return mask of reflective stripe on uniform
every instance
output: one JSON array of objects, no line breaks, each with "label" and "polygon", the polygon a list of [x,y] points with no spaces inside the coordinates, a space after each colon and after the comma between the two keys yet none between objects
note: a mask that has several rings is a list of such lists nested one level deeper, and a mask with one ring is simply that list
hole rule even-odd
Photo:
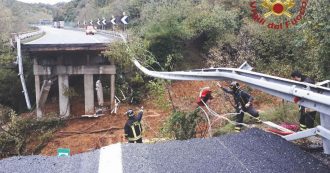
[{"label": "reflective stripe on uniform", "polygon": [[235,127],[234,131],[235,129],[235,132],[240,132],[241,131],[241,127]]},{"label": "reflective stripe on uniform", "polygon": [[259,124],[261,122],[263,121],[259,118],[261,117],[257,117],[255,118]]},{"label": "reflective stripe on uniform", "polygon": [[[141,124],[138,122],[134,122],[130,127],[133,133],[133,136],[135,137],[128,137],[128,140],[131,141],[135,141],[141,138],[142,136]],[[136,133],[134,126],[135,126],[138,125],[140,133],[141,134],[137,136]]]},{"label": "reflective stripe on uniform", "polygon": [[300,124],[300,130],[306,130],[307,128],[307,126],[303,124]]},{"label": "reflective stripe on uniform", "polygon": [[128,138],[129,141],[135,141],[141,138],[143,136],[141,135],[140,135],[135,138]]}]

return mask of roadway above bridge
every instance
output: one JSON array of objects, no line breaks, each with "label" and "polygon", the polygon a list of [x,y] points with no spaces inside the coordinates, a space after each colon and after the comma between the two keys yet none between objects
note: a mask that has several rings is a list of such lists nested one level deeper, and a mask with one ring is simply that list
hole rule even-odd
[{"label": "roadway above bridge", "polygon": [[61,51],[61,50],[65,51],[88,50],[105,50],[108,44],[115,41],[117,38],[110,35],[100,34],[90,35],[86,35],[85,32],[77,30],[62,29],[54,28],[50,26],[40,26],[39,28],[45,33],[43,36],[37,39],[23,44],[23,50],[31,52],[46,51]]}]

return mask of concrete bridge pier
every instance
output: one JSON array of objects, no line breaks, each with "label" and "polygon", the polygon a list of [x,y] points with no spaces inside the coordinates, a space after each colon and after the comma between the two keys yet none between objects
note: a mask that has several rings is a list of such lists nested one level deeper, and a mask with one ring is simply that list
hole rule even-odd
[{"label": "concrete bridge pier", "polygon": [[36,103],[36,107],[37,119],[43,118],[42,117],[43,113],[38,101],[40,96],[40,77],[37,75],[35,75],[35,91]]},{"label": "concrete bridge pier", "polygon": [[115,90],[115,75],[113,74],[111,74],[110,81],[110,109],[113,109],[115,105],[114,104]]},{"label": "concrete bridge pier", "polygon": [[93,75],[91,74],[85,74],[84,77],[84,85],[85,101],[85,114],[94,114],[94,94]]},{"label": "concrete bridge pier", "polygon": [[59,98],[59,102],[60,116],[64,118],[66,118],[70,115],[70,111],[69,94],[69,76],[67,75],[58,75]]},{"label": "concrete bridge pier", "polygon": [[[83,92],[79,94],[84,95],[84,114],[95,114],[95,101],[94,97],[95,91],[95,87],[93,75],[107,75],[108,80],[110,80],[110,107],[113,108],[114,97],[115,93],[115,79],[116,69],[115,64],[100,54],[107,46],[103,44],[99,45],[94,44],[90,45],[85,44],[81,45],[77,45],[34,45],[31,49],[31,46],[28,50],[30,54],[34,59],[33,69],[35,77],[35,86],[37,110],[36,108],[37,118],[41,118],[45,112],[44,108],[46,104],[47,99],[53,81],[58,80],[58,90],[59,116],[63,118],[67,118],[71,115],[70,102],[70,98],[69,76],[83,76],[84,81]],[[70,85],[74,87],[78,85],[72,82]]]}]

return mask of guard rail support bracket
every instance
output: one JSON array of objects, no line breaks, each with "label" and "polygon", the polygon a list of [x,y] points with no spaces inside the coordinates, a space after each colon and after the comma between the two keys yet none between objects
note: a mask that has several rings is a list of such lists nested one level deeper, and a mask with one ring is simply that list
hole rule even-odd
[{"label": "guard rail support bracket", "polygon": [[317,129],[315,128],[311,128],[313,129],[310,129],[299,132],[289,135],[284,136],[282,137],[288,141],[291,141],[304,138],[316,135],[317,133],[316,134]]},{"label": "guard rail support bracket", "polygon": [[317,126],[317,127],[310,129],[299,132],[289,135],[284,136],[282,137],[288,141],[291,141],[300,139],[308,137],[317,135],[321,136],[326,139],[330,140],[330,130],[327,129],[321,126]]},{"label": "guard rail support bracket", "polygon": [[326,139],[330,140],[330,130],[327,129],[321,126],[318,126],[316,127],[317,129],[316,133]]}]

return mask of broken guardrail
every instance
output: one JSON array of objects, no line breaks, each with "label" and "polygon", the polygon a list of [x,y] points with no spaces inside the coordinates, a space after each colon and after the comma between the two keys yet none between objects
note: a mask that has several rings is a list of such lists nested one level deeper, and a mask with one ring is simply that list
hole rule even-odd
[{"label": "broken guardrail", "polygon": [[[31,109],[31,105],[28,93],[26,86],[24,77],[23,62],[21,48],[21,41],[25,39],[30,38],[34,36],[43,34],[43,31],[39,30],[41,31],[30,32],[26,33],[19,33],[14,35],[15,37],[16,46],[17,50],[17,60],[19,71],[18,76],[19,74],[23,90],[22,92],[23,92],[25,97],[26,103],[28,109]],[[12,40],[11,43],[13,43],[14,44]]]},{"label": "broken guardrail", "polygon": [[293,140],[302,138],[317,134],[323,138],[323,143],[324,153],[330,154],[330,89],[322,86],[301,82],[255,72],[238,68],[218,68],[198,69],[187,71],[179,71],[167,72],[151,71],[142,66],[136,59],[132,59],[133,63],[143,72],[148,75],[159,78],[173,80],[198,80],[202,81],[207,80],[234,80],[242,82],[252,87],[267,93],[294,103],[294,98],[299,98],[298,104],[318,111],[321,115],[321,125],[307,131],[303,131],[283,137],[288,140]]}]

